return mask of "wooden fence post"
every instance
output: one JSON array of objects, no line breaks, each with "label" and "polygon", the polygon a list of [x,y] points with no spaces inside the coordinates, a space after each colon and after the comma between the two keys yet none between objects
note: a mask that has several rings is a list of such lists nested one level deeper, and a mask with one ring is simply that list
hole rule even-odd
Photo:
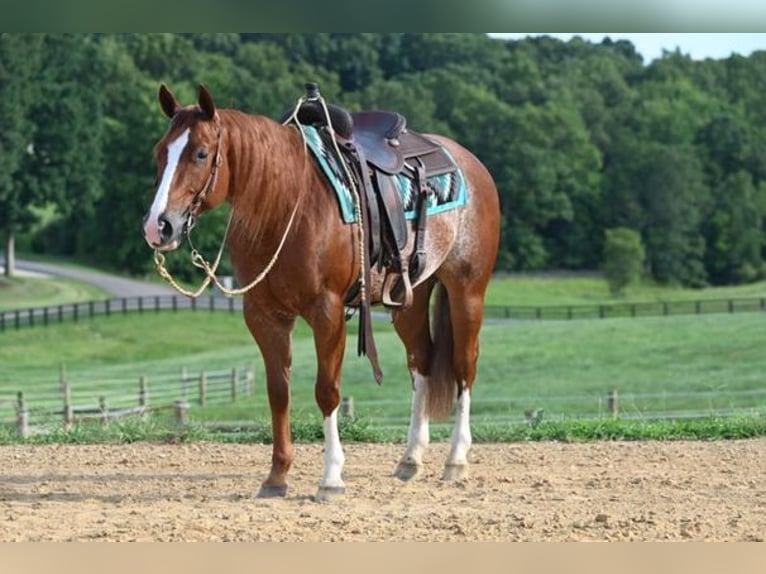
[{"label": "wooden fence post", "polygon": [[100,421],[102,425],[107,425],[109,416],[107,402],[105,397],[101,396],[99,399]]},{"label": "wooden fence post", "polygon": [[237,397],[238,375],[238,371],[236,367],[232,368],[231,375],[231,401],[236,403]]},{"label": "wooden fence post", "polygon": [[64,390],[63,389],[67,382],[67,379],[66,364],[62,362],[59,367],[59,377],[60,389]]},{"label": "wooden fence post", "polygon": [[188,422],[188,413],[189,405],[187,401],[183,400],[176,400],[174,406],[175,422],[180,425],[186,425]]},{"label": "wooden fence post", "polygon": [[607,399],[607,404],[610,414],[613,419],[617,418],[619,410],[619,401],[618,392],[616,389],[609,391]]},{"label": "wooden fence post", "polygon": [[349,418],[353,420],[355,418],[355,414],[354,401],[353,397],[343,397],[341,401],[340,408],[340,415],[343,417]]},{"label": "wooden fence post", "polygon": [[148,380],[146,376],[142,375],[139,380],[139,405],[142,409],[142,415],[146,415],[149,405],[149,397]]},{"label": "wooden fence post", "polygon": [[66,430],[70,429],[73,423],[73,408],[71,398],[71,391],[70,386],[68,382],[65,381],[62,383],[63,387],[63,404],[64,426]]},{"label": "wooden fence post", "polygon": [[188,372],[186,367],[182,365],[181,370],[181,388],[182,398],[185,399],[187,398],[189,381]]},{"label": "wooden fence post", "polygon": [[255,380],[255,374],[254,365],[251,365],[251,367],[247,369],[246,388],[246,396],[252,396],[254,392]]},{"label": "wooden fence post", "polygon": [[200,373],[199,384],[199,406],[205,406],[206,402],[206,384],[207,386],[206,375],[204,371]]},{"label": "wooden fence post", "polygon": [[17,396],[16,413],[16,427],[17,433],[20,437],[25,438],[29,435],[28,420],[28,410],[27,410],[23,392],[19,391]]}]

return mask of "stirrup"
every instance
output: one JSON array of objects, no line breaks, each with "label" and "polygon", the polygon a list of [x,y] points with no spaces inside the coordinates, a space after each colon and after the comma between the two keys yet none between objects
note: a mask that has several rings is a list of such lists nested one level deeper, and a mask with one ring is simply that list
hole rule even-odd
[{"label": "stirrup", "polygon": [[[407,308],[412,304],[413,298],[413,291],[408,272],[405,268],[401,274],[389,272],[386,276],[382,290],[382,301],[385,306],[396,308]],[[401,284],[404,291],[403,301],[395,301],[392,297],[392,292],[394,288],[400,286],[396,279],[401,279]]]}]

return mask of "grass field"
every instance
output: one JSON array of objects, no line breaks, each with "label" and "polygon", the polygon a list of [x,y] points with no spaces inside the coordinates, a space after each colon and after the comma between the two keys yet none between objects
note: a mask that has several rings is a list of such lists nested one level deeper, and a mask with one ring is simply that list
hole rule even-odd
[{"label": "grass field", "polygon": [[714,287],[703,289],[691,289],[679,287],[661,286],[647,280],[629,287],[623,297],[614,297],[610,295],[607,284],[604,279],[596,275],[549,276],[543,275],[498,275],[490,282],[486,298],[487,305],[537,306],[562,305],[594,305],[630,302],[638,303],[647,302],[685,301],[735,298],[740,297],[766,297],[766,281],[746,285],[726,287]]},{"label": "grass field", "polygon": [[[546,420],[606,416],[606,393],[616,388],[621,396],[621,416],[628,418],[649,418],[654,413],[690,412],[713,415],[740,408],[756,414],[766,410],[766,386],[763,375],[766,370],[766,334],[761,313],[656,318],[507,323],[486,325],[482,332],[479,376],[473,399],[474,421],[522,421],[526,410],[544,409]],[[238,314],[181,312],[97,318],[83,322],[3,333],[0,353],[0,396],[10,397],[22,389],[32,401],[37,390],[43,394],[55,392],[60,362],[66,363],[70,381],[79,395],[115,392],[114,385],[134,387],[141,374],[157,379],[180,372],[182,366],[192,373],[227,368],[257,361],[257,386],[255,394],[236,403],[191,410],[191,420],[222,421],[267,420],[268,412],[259,354]],[[355,357],[355,333],[350,336],[343,373],[343,395],[355,397],[357,415],[378,425],[405,426],[409,412],[410,383],[400,342],[386,322],[375,322],[375,332],[385,378],[381,386],[374,384],[367,359]],[[300,325],[294,339],[293,396],[296,419],[312,421],[317,417],[312,388],[316,365],[312,340],[306,325]]]},{"label": "grass field", "polygon": [[[603,432],[608,420],[606,394],[614,389],[620,393],[620,421],[634,420],[645,426],[654,418],[718,417],[733,414],[762,420],[766,411],[766,336],[762,313],[556,321],[513,321],[488,324],[483,328],[478,379],[473,397],[473,419],[482,436],[491,437],[499,424],[524,429],[525,411],[541,412],[548,437],[565,432],[555,425],[584,418],[599,421],[596,428],[581,422],[594,437]],[[231,404],[219,404],[190,410],[192,422],[257,422],[267,429],[268,413],[260,356],[239,314],[199,311],[106,317],[0,333],[0,419],[13,416],[13,397],[22,389],[31,405],[38,399],[59,402],[58,367],[65,363],[75,398],[93,405],[99,395],[134,395],[139,375],[148,375],[151,384],[175,379],[183,367],[191,374],[256,363],[256,393]],[[368,360],[356,357],[356,321],[351,322],[343,373],[343,395],[354,397],[358,422],[346,430],[357,434],[388,429],[400,434],[409,417],[410,382],[401,345],[387,321],[377,321],[374,326],[385,378],[382,386],[374,384]],[[520,276],[498,278],[492,282],[487,301],[494,304],[551,305],[612,302],[603,281],[594,277],[565,278]],[[300,323],[294,337],[292,393],[295,425],[303,425],[308,435],[322,431],[312,392],[316,365],[309,328]],[[96,298],[101,294],[66,281],[21,279],[0,290],[0,306],[51,304]],[[638,301],[763,296],[765,283],[735,288],[687,290],[644,285],[629,292],[625,300]],[[627,432],[618,425],[607,432]],[[719,428],[715,422],[703,428]]]},{"label": "grass field", "polygon": [[99,289],[83,283],[60,278],[47,278],[43,279],[27,277],[19,277],[7,278],[1,277],[0,282],[0,310],[19,309],[32,307],[56,305],[66,303],[81,302],[105,298],[105,293]]}]

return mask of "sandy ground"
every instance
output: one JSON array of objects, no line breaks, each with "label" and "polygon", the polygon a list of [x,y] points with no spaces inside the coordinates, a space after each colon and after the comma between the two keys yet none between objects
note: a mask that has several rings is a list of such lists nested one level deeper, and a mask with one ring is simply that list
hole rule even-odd
[{"label": "sandy ground", "polygon": [[404,484],[390,475],[402,451],[402,445],[346,444],[346,496],[327,505],[312,501],[321,467],[321,445],[298,445],[287,498],[260,500],[253,496],[270,460],[270,447],[260,445],[180,444],[6,446],[0,448],[0,541],[80,540],[230,541],[433,540],[448,541],[513,540],[709,540],[762,541],[766,532],[766,439],[744,441],[714,442],[476,444],[470,454],[471,472],[468,480],[446,484],[439,479],[447,444],[434,444],[428,449],[425,472],[413,482]]}]

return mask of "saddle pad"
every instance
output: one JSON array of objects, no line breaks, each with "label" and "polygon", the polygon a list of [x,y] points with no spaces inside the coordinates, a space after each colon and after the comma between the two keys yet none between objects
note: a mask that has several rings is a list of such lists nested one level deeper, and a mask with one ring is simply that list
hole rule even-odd
[{"label": "saddle pad", "polygon": [[[352,223],[356,221],[353,197],[343,167],[338,164],[334,151],[326,146],[317,128],[310,126],[301,126],[309,148],[335,191],[337,196],[342,217],[345,223]],[[427,186],[431,189],[427,214],[431,215],[463,206],[467,203],[467,188],[465,180],[460,168],[452,172],[427,178]],[[417,217],[416,207],[417,191],[414,180],[403,173],[393,177],[401,197],[406,219],[411,220]]]}]

